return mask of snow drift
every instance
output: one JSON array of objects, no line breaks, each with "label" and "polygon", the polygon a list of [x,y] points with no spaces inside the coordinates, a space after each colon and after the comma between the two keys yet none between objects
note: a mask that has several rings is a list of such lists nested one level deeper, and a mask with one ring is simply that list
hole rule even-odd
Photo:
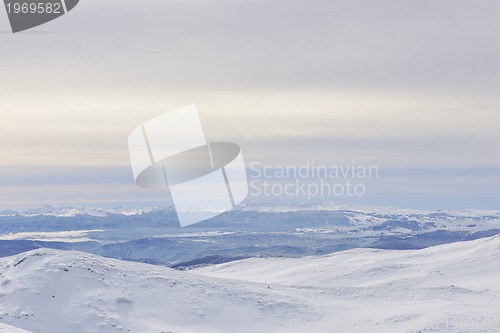
[{"label": "snow drift", "polygon": [[500,298],[500,236],[467,242],[450,244],[419,250],[406,251],[361,249],[340,252],[326,256],[291,259],[249,259],[187,271],[177,271],[159,266],[121,261],[78,252],[40,249],[0,260],[0,322],[32,332],[54,333],[65,332],[138,332],[142,333],[191,332],[385,332],[500,332],[500,316],[497,311]]}]

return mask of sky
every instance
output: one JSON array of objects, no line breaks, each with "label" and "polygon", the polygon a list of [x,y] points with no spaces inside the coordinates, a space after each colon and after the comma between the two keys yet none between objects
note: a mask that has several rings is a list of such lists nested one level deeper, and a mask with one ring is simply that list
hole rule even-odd
[{"label": "sky", "polygon": [[[358,198],[341,197],[316,199],[426,209],[470,208],[499,209],[498,192],[500,185],[500,94],[499,1],[241,1],[179,1],[82,0],[74,10],[51,23],[17,34],[11,34],[6,13],[0,13],[0,209],[21,209],[50,204],[66,205],[143,206],[168,203],[168,193],[136,188],[129,164],[127,137],[134,128],[150,118],[185,105],[196,103],[208,140],[236,142],[241,146],[247,166],[255,162],[263,166],[302,166],[309,161],[328,166],[356,164],[379,166],[380,178],[367,181],[367,194]],[[300,198],[268,198],[274,200],[304,200]]]}]

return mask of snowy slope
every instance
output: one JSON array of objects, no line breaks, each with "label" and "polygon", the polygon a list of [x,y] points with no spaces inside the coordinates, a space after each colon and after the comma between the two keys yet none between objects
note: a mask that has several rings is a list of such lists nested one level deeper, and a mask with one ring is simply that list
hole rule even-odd
[{"label": "snowy slope", "polygon": [[83,253],[41,249],[0,260],[0,322],[36,332],[52,333],[85,332],[137,332],[141,333],[180,332],[252,332],[259,331],[286,332],[292,317],[306,323],[308,317],[315,318],[315,314],[305,307],[295,295],[289,295],[284,291],[270,290],[265,286],[204,277],[163,267],[104,258]]},{"label": "snowy slope", "polygon": [[31,333],[27,331],[7,325],[3,324],[2,324],[0,322],[0,333]]},{"label": "snowy slope", "polygon": [[462,242],[432,247],[416,251],[409,250],[403,251],[368,249],[355,249],[317,257],[291,258],[253,258],[191,270],[201,275],[281,285],[316,287],[320,286],[351,287],[370,287],[389,286],[402,280],[409,282],[411,286],[425,287],[452,284],[472,289],[496,288],[500,279],[495,277],[500,273],[500,235],[468,242]]},{"label": "snowy slope", "polygon": [[395,251],[359,249],[336,253],[328,256],[291,259],[250,259],[188,271],[177,271],[163,267],[104,258],[84,253],[40,249],[0,260],[0,322],[35,332],[136,332],[140,333],[181,332],[267,332],[318,333],[343,332],[458,332],[463,333],[500,332],[500,315],[497,308],[500,303],[500,236],[414,251]]},{"label": "snowy slope", "polygon": [[318,324],[318,332],[329,324],[339,328],[341,332],[389,332],[500,332],[500,314],[498,310],[500,303],[500,236],[473,241],[443,245],[416,251],[399,251],[359,249],[336,253],[323,257],[310,257],[294,259],[250,259],[197,269],[193,272],[206,276],[263,283],[274,288],[278,286],[309,290],[311,299],[315,301],[317,308],[323,309],[323,322]]}]

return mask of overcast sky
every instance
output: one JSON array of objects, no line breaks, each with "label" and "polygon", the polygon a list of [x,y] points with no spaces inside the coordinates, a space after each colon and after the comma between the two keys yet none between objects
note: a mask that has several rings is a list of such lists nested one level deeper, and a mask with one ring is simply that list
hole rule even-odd
[{"label": "overcast sky", "polygon": [[135,187],[129,167],[126,136],[139,124],[161,113],[196,102],[208,139],[236,142],[242,147],[247,164],[257,161],[264,165],[303,165],[307,160],[326,165],[364,164],[380,166],[380,177],[362,203],[423,208],[483,208],[500,209],[497,202],[500,179],[500,42],[500,1],[254,1],[82,0],[74,10],[53,22],[19,34],[11,34],[6,13],[0,13],[0,209],[52,204],[139,205],[163,201],[162,193],[145,191]]}]

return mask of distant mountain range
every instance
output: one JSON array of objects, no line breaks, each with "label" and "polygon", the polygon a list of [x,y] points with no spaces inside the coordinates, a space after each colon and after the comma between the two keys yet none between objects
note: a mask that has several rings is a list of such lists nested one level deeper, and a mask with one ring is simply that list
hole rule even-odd
[{"label": "distant mountain range", "polygon": [[245,205],[207,221],[185,228],[179,228],[175,209],[155,207],[147,209],[67,207],[50,206],[18,212],[8,211],[0,214],[0,257],[40,248],[84,251],[108,257],[164,265],[181,269],[251,257],[297,257],[313,255],[322,255],[353,248],[408,249],[418,249],[436,245],[491,236],[500,233],[500,211],[420,211],[377,207],[341,206],[333,204],[313,205],[308,204],[275,206],[268,204]]}]

